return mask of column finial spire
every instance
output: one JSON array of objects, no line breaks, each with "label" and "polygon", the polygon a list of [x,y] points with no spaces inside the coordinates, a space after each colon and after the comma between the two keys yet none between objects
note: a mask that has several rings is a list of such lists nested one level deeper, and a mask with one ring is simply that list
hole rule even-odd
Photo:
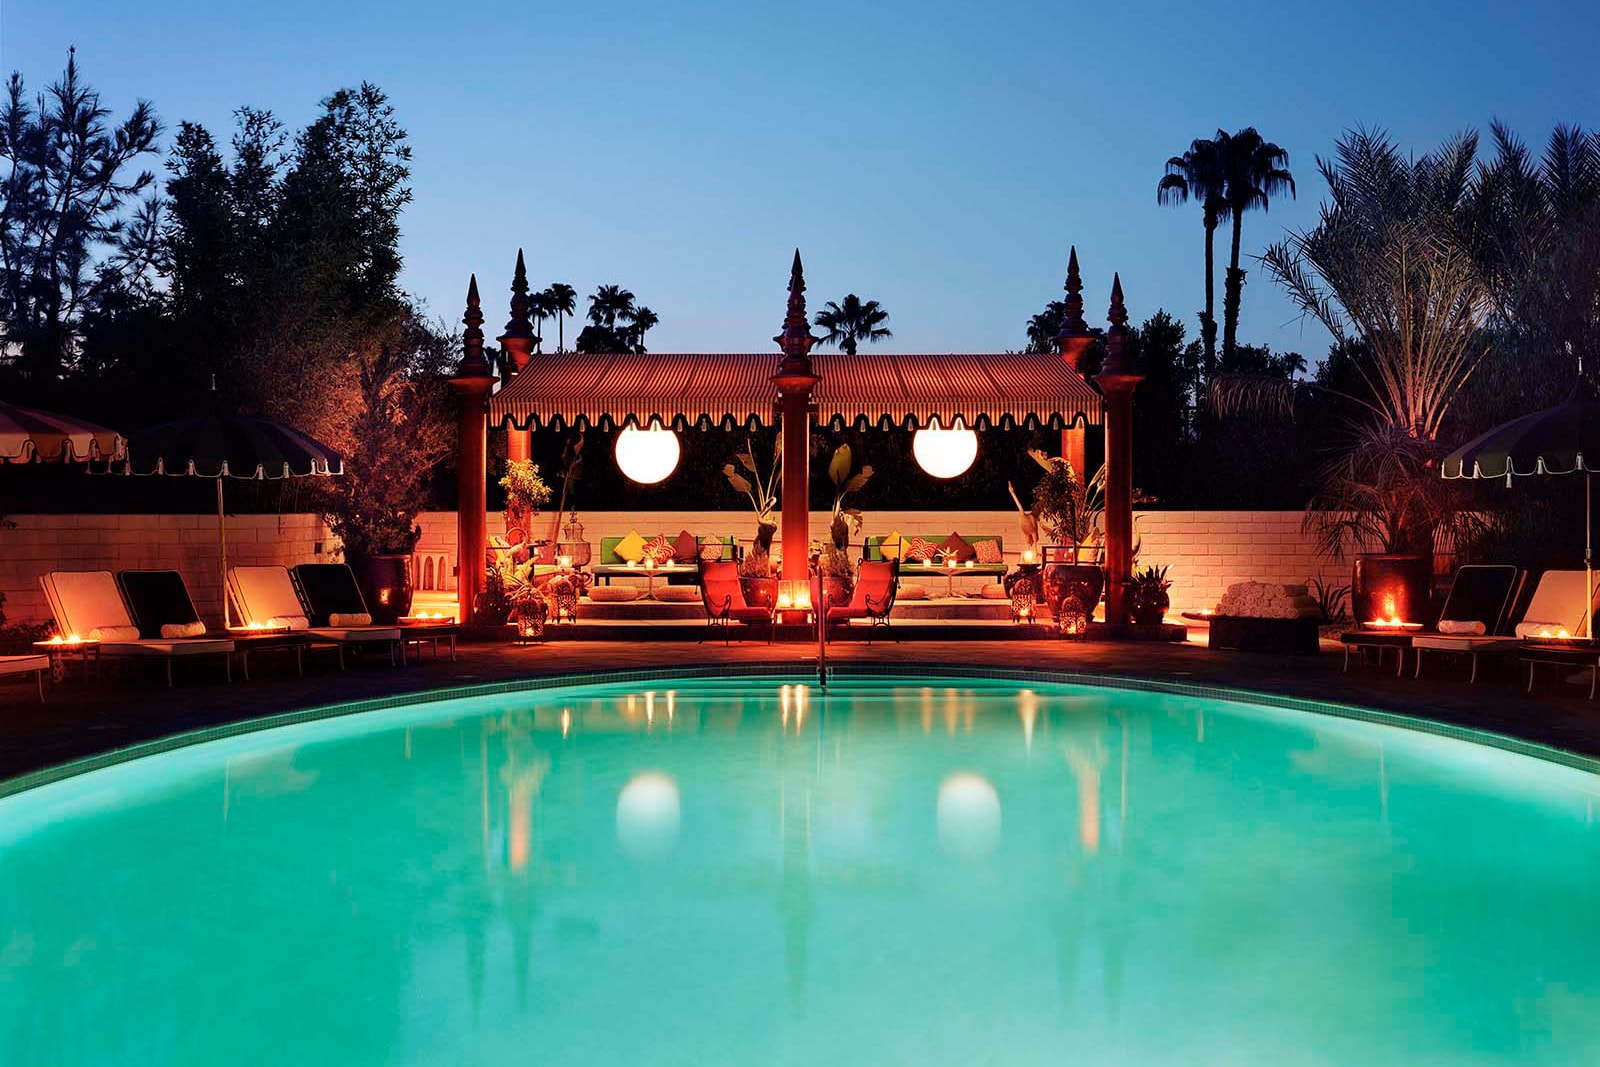
[{"label": "column finial spire", "polygon": [[470,276],[465,311],[462,320],[466,327],[463,336],[463,354],[458,366],[456,378],[491,377],[490,369],[484,354],[484,335],[481,328],[484,321],[475,273]]},{"label": "column finial spire", "polygon": [[1109,327],[1106,333],[1104,342],[1107,353],[1102,373],[1110,375],[1136,375],[1129,344],[1128,315],[1121,286],[1119,273],[1114,273],[1108,316]]},{"label": "column finial spire", "polygon": [[1069,339],[1088,337],[1090,333],[1089,328],[1084,316],[1083,288],[1075,245],[1070,247],[1068,268],[1064,289],[1067,295],[1064,302],[1065,306],[1061,329],[1057,336],[1057,341]]},{"label": "column finial spire", "polygon": [[806,289],[800,252],[797,247],[793,258],[789,283],[787,310],[782,332],[774,338],[784,354],[776,378],[798,381],[802,379],[816,380],[808,354],[818,339],[811,332],[804,293]]},{"label": "column finial spire", "polygon": [[523,251],[519,248],[517,255],[513,278],[510,288],[513,295],[510,302],[510,318],[506,325],[504,334],[500,340],[508,338],[532,338],[534,334],[530,316],[531,302],[528,293],[529,289]]}]

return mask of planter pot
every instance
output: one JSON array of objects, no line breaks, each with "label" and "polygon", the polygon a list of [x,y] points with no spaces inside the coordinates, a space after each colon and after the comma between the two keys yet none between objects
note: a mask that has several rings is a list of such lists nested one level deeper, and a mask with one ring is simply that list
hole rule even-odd
[{"label": "planter pot", "polygon": [[822,581],[824,586],[827,604],[830,608],[842,606],[850,603],[853,593],[853,584],[850,578],[834,577],[824,577]]},{"label": "planter pot", "polygon": [[374,624],[391,625],[404,615],[409,614],[413,596],[413,589],[410,573],[410,557],[406,555],[375,555],[352,561],[351,565]]},{"label": "planter pot", "polygon": [[1354,558],[1351,594],[1351,604],[1354,620],[1359,624],[1392,617],[1409,622],[1429,622],[1432,569],[1432,560],[1429,554],[1363,553]]},{"label": "planter pot", "polygon": [[1142,595],[1136,592],[1130,595],[1130,613],[1133,623],[1138,625],[1153,626],[1161,624],[1170,605],[1170,597],[1163,591],[1158,594]]},{"label": "planter pot", "polygon": [[1043,566],[1043,597],[1053,618],[1058,615],[1060,603],[1069,590],[1075,591],[1085,606],[1088,615],[1092,616],[1104,590],[1104,573],[1099,565],[1087,563],[1048,563]]},{"label": "planter pot", "polygon": [[778,579],[774,577],[741,577],[740,582],[746,606],[772,608],[776,602],[778,586]]}]

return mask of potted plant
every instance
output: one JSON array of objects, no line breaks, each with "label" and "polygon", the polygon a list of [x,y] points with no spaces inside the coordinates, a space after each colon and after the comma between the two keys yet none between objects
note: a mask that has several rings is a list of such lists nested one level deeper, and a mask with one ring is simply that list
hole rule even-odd
[{"label": "potted plant", "polygon": [[735,455],[735,462],[726,463],[722,471],[731,487],[746,496],[756,514],[757,526],[752,548],[740,563],[739,570],[745,601],[750,606],[770,606],[776,602],[778,578],[772,571],[771,545],[778,528],[774,515],[778,502],[782,478],[782,432],[775,440],[772,463],[764,471],[757,459],[754,439],[748,441],[745,450]]},{"label": "potted plant", "polygon": [[819,557],[819,570],[822,582],[827,586],[826,597],[829,604],[845,604],[852,598],[855,570],[848,555],[850,534],[861,531],[863,515],[859,508],[845,507],[845,498],[864,487],[873,474],[873,467],[864,464],[858,472],[854,470],[854,457],[849,444],[842,444],[835,450],[828,467],[828,475],[835,491],[830,521],[830,544],[824,547]]},{"label": "potted plant", "polygon": [[1058,548],[1056,557],[1045,559],[1043,582],[1045,599],[1053,615],[1058,614],[1060,603],[1070,590],[1076,592],[1091,616],[1104,590],[1105,576],[1097,558],[1103,508],[1104,467],[1085,483],[1066,458],[1049,456],[1041,450],[1030,450],[1030,455],[1046,472],[1033,488],[1031,515],[1036,529]]},{"label": "potted plant", "polygon": [[541,507],[549,501],[552,491],[542,478],[539,466],[531,460],[512,460],[507,463],[505,473],[498,482],[505,494],[504,514],[507,528],[507,540],[512,543],[520,543],[512,535],[516,531],[522,535],[521,542],[531,542],[531,523],[538,515]]},{"label": "potted plant", "polygon": [[356,353],[354,412],[348,427],[344,477],[330,478],[320,492],[320,508],[362,590],[374,622],[388,624],[409,612],[412,596],[410,559],[421,532],[415,517],[426,504],[428,481],[434,466],[451,448],[450,428],[445,417],[446,389],[428,361],[437,349],[420,326],[411,326],[400,343],[380,345],[376,353]]},{"label": "potted plant", "polygon": [[1158,567],[1151,565],[1137,570],[1126,584],[1130,614],[1134,623],[1139,625],[1152,626],[1161,624],[1170,605],[1169,590],[1172,584],[1167,575],[1169,567],[1165,566]]}]

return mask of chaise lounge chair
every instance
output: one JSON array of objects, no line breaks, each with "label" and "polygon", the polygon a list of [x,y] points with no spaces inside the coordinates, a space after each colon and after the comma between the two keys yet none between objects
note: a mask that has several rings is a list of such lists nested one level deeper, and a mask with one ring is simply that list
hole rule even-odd
[{"label": "chaise lounge chair", "polygon": [[147,637],[132,616],[110,571],[55,571],[42,576],[40,582],[58,627],[65,634],[76,634],[99,642],[100,655],[104,657],[156,657],[164,660],[168,685],[173,683],[173,662],[179,658],[212,655],[222,656],[227,677],[231,682],[231,655],[236,646],[230,639],[205,637],[203,624],[197,631],[193,626],[182,628],[189,637],[157,628],[155,637]]},{"label": "chaise lounge chair", "polygon": [[775,626],[773,612],[769,607],[751,606],[746,603],[738,571],[738,564],[727,561],[701,562],[697,565],[702,601],[707,614],[708,627],[721,627],[726,645],[729,638],[729,626],[734,622],[745,624],[766,624],[768,631],[768,641],[771,642]]},{"label": "chaise lounge chair", "polygon": [[[182,636],[186,632],[196,636],[205,632],[181,573],[169,570],[124,570],[117,573],[116,580],[132,617],[144,637]],[[245,680],[250,680],[250,657],[253,652],[271,650],[293,652],[298,670],[303,673],[301,656],[310,639],[300,635],[270,634],[229,634],[241,659]]]},{"label": "chaise lounge chair", "polygon": [[373,626],[359,621],[359,613],[355,619],[337,618],[327,608],[319,615],[302,598],[302,592],[286,567],[279,566],[242,566],[231,568],[228,575],[229,593],[243,621],[287,626],[291,631],[304,633],[317,642],[330,644],[338,650],[340,670],[345,668],[345,647],[386,646],[392,665],[396,664],[401,637],[398,627]]},{"label": "chaise lounge chair", "polygon": [[[1392,632],[1375,629],[1362,629],[1341,634],[1345,650],[1344,670],[1348,671],[1352,649],[1376,648],[1381,662],[1384,651],[1393,647],[1397,653],[1397,676],[1403,674],[1406,649],[1418,649],[1416,671],[1420,674],[1421,650],[1432,637],[1467,638],[1501,635],[1521,589],[1522,573],[1518,568],[1508,565],[1466,565],[1458,570],[1435,626],[1426,631]],[[1474,656],[1473,663],[1475,679],[1477,661]]]},{"label": "chaise lounge chair", "polygon": [[[847,625],[851,620],[864,619],[870,621],[867,640],[871,641],[871,631],[879,627],[889,628],[890,616],[898,590],[899,572],[899,560],[883,561],[865,560],[860,565],[852,597],[848,604],[827,607],[827,620],[830,625]],[[820,603],[820,583],[813,580],[813,603]]]},{"label": "chaise lounge chair", "polygon": [[1542,575],[1522,619],[1509,634],[1504,632],[1512,614],[1515,596],[1510,598],[1499,625],[1485,628],[1483,633],[1441,633],[1419,634],[1414,641],[1418,657],[1414,676],[1420,676],[1422,652],[1445,652],[1468,655],[1471,659],[1471,680],[1475,681],[1481,656],[1516,653],[1522,647],[1524,639],[1555,638],[1586,635],[1585,617],[1587,580],[1583,570],[1551,570]]},{"label": "chaise lounge chair", "polygon": [[35,674],[40,702],[45,702],[45,676],[51,672],[51,661],[49,655],[37,654],[26,654],[22,655],[0,655],[0,677],[18,676],[30,673]]}]

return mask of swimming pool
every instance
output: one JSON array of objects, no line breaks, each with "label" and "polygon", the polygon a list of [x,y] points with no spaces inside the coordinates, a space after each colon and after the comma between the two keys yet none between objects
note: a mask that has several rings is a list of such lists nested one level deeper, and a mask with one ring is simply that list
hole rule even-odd
[{"label": "swimming pool", "polygon": [[1600,777],[1523,755],[1394,727],[1202,696],[1008,681],[861,679],[818,689],[797,677],[654,681],[475,697],[317,721],[207,742],[87,773],[0,800],[0,1062],[20,1064],[1173,1064],[1593,1064],[1600,1049]]}]

